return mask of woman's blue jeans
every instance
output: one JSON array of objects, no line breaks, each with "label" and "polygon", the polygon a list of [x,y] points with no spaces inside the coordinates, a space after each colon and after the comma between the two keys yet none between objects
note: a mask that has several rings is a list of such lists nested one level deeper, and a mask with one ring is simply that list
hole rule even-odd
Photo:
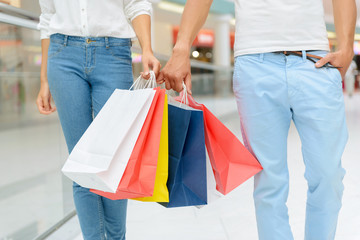
[{"label": "woman's blue jeans", "polygon": [[[48,54],[48,64],[47,73],[50,90],[56,105],[69,153],[73,148],[115,89],[129,89],[133,81],[131,53],[131,40],[107,37],[84,38],[59,34],[53,34],[50,38],[50,44]],[[112,239],[125,240],[127,200],[111,200],[97,195],[74,183],[73,188],[74,200],[84,239],[89,240]]]}]

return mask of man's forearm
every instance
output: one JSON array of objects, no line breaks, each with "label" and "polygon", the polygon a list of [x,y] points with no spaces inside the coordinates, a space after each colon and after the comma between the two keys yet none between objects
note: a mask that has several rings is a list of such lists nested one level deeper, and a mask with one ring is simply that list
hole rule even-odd
[{"label": "man's forearm", "polygon": [[182,17],[179,31],[176,44],[175,45],[174,50],[179,49],[185,50],[189,50],[197,34],[205,22],[211,6],[213,0],[187,0],[183,13]]},{"label": "man's forearm", "polygon": [[187,0],[182,16],[180,27],[176,43],[174,47],[172,56],[161,72],[157,82],[161,83],[165,81],[166,89],[173,89],[179,92],[183,89],[183,82],[186,85],[188,93],[191,94],[191,72],[189,54],[190,48],[198,32],[203,25],[207,17],[212,1],[213,0]]},{"label": "man's forearm", "polygon": [[356,16],[357,14],[356,9],[356,5],[355,0],[333,0],[334,18],[336,33],[337,38],[338,42],[338,50],[344,50],[353,51],[353,45],[355,32],[356,20]]}]

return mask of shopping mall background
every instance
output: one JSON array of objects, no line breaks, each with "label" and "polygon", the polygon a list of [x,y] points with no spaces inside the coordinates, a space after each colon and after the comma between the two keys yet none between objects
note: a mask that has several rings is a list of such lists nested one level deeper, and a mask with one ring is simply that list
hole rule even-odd
[{"label": "shopping mall background", "polygon": [[[38,113],[35,103],[40,84],[41,47],[39,31],[35,29],[40,13],[38,0],[0,0],[0,186],[0,239],[32,239],[37,236],[53,230],[69,219],[75,214],[72,199],[71,182],[61,174],[60,169],[67,156],[66,147],[57,115],[43,116]],[[191,49],[193,90],[194,96],[205,100],[213,97],[221,100],[231,98],[231,81],[233,66],[234,20],[234,7],[231,0],[214,0],[210,15],[204,27],[198,35]],[[171,0],[165,1],[153,0],[154,5],[152,35],[154,51],[164,67],[175,42],[181,15],[185,0]],[[329,43],[332,50],[336,50],[337,43],[332,14],[331,0],[325,0],[325,17],[328,31]],[[134,77],[138,76],[141,69],[141,51],[135,42],[133,57]],[[356,63],[360,66],[360,17],[354,46]],[[360,82],[356,81],[356,92]],[[358,110],[355,114],[358,118],[360,113]],[[356,0],[359,7],[360,1]],[[358,17],[360,12],[358,7]]]}]

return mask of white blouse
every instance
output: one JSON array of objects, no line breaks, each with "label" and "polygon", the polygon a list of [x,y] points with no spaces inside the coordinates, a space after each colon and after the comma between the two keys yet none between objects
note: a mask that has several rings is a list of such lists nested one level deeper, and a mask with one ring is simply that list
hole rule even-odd
[{"label": "white blouse", "polygon": [[144,14],[151,15],[152,9],[151,3],[147,0],[39,0],[41,10],[40,21],[38,28],[41,32],[41,39],[49,38],[50,34],[59,33],[72,36],[93,37],[99,37],[104,36],[122,38],[132,38],[136,37],[135,33],[130,22],[138,16]]}]

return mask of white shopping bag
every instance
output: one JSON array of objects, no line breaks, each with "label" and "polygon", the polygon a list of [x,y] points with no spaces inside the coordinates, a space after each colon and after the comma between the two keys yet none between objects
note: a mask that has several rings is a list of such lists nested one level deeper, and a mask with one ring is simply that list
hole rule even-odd
[{"label": "white shopping bag", "polygon": [[116,89],[74,148],[61,171],[68,177],[83,187],[95,189],[108,192],[116,192],[119,183],[124,172],[133,149],[145,120],[155,94],[155,90],[149,89],[133,90],[135,91]]}]

